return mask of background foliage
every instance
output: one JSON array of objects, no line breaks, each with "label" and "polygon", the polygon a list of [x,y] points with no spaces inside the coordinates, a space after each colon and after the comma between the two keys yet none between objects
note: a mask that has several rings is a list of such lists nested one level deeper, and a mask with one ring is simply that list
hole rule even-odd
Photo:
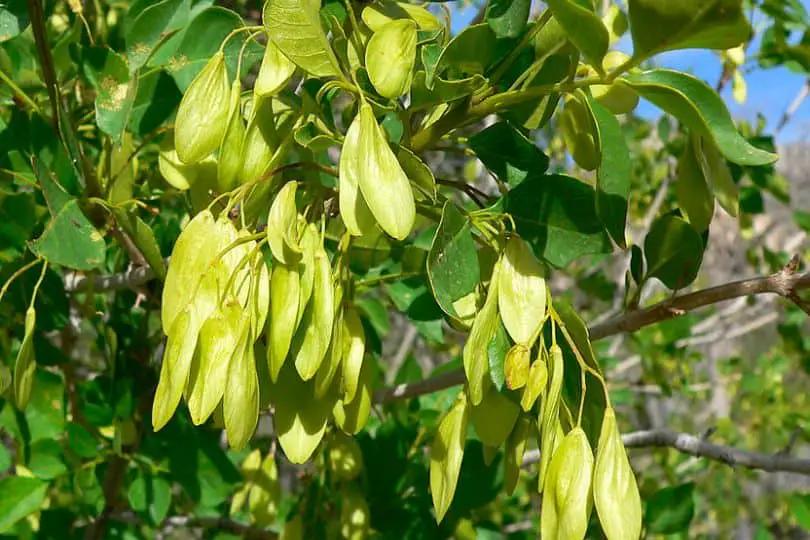
[{"label": "background foliage", "polygon": [[[379,97],[365,69],[357,70],[358,83],[376,102],[376,114],[389,141],[420,156],[431,170],[406,170],[414,186],[438,187],[438,199],[424,198],[414,234],[401,243],[383,235],[352,240],[350,270],[378,402],[357,440],[363,472],[347,481],[333,464],[353,447],[333,428],[308,465],[292,465],[277,445],[271,414],[263,414],[248,449],[230,449],[216,420],[195,428],[183,406],[163,430],[154,433],[150,416],[165,340],[160,320],[163,263],[188,219],[211,201],[211,183],[196,182],[187,190],[167,179],[158,155],[172,145],[174,118],[184,92],[234,28],[263,24],[257,2],[193,0],[110,2],[12,0],[0,6],[0,281],[4,283],[0,314],[0,533],[25,538],[257,537],[322,538],[352,534],[344,507],[367,507],[371,536],[383,538],[533,538],[539,528],[536,466],[526,467],[514,495],[504,494],[504,453],[487,465],[479,435],[469,429],[455,497],[444,520],[437,524],[429,487],[429,444],[457,393],[465,334],[453,303],[488,279],[495,252],[480,245],[482,207],[513,216],[517,231],[552,270],[548,281],[555,301],[570,302],[591,328],[596,356],[609,381],[622,432],[663,428],[766,454],[807,455],[807,374],[810,369],[805,300],[743,297],[708,310],[685,314],[624,334],[593,335],[595,326],[691,289],[781,272],[793,256],[807,260],[810,211],[764,151],[776,150],[763,118],[735,124],[717,92],[745,101],[745,79],[758,71],[785,67],[803,77],[810,72],[810,15],[799,0],[681,2],[667,14],[665,0],[637,0],[629,6],[610,2],[491,0],[466,29],[457,24],[418,33],[419,59],[407,102]],[[810,485],[800,474],[757,472],[673,451],[646,447],[630,450],[643,501],[646,536],[786,538],[810,533]],[[274,181],[294,178],[317,193],[334,191],[338,149],[355,111],[350,91],[299,72],[280,94],[292,110],[306,111],[309,120],[283,126],[294,138]],[[622,83],[664,112],[662,116],[616,114],[598,97],[602,55],[630,43],[635,54]],[[657,70],[656,52],[686,47],[717,49],[715,90],[680,72]],[[240,70],[245,90],[254,82],[267,39],[237,32],[222,50],[231,78]],[[325,0],[319,20],[343,64],[351,21],[343,2]],[[14,397],[19,357],[30,357],[31,397],[23,409]],[[402,399],[391,398],[386,385],[418,385],[423,379],[449,381]],[[431,2],[428,7],[440,20],[457,18],[464,2]],[[241,208],[250,219],[266,220],[270,192]],[[333,252],[343,232],[337,218],[326,234]],[[706,170],[724,178],[702,197]],[[30,305],[36,312],[35,326],[25,324]],[[594,516],[589,537],[602,535]],[[366,2],[352,2],[359,18]]]}]

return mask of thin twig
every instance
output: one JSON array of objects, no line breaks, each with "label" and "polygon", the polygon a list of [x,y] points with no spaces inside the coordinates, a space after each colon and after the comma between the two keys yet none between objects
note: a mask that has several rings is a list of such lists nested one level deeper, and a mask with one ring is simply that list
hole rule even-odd
[{"label": "thin twig", "polygon": [[802,87],[797,95],[784,112],[779,122],[774,131],[774,135],[778,136],[782,130],[787,124],[798,109],[810,93],[810,78]]},{"label": "thin twig", "polygon": [[[766,454],[737,449],[729,446],[724,446],[708,442],[705,437],[700,437],[689,434],[657,429],[640,431],[625,434],[622,438],[625,446],[629,448],[641,448],[658,447],[671,448],[692,456],[699,457],[721,462],[733,467],[741,467],[772,472],[788,472],[806,475],[810,475],[810,460],[794,458],[784,454]],[[524,467],[538,462],[540,457],[539,451],[535,450],[526,453],[522,462]]]}]

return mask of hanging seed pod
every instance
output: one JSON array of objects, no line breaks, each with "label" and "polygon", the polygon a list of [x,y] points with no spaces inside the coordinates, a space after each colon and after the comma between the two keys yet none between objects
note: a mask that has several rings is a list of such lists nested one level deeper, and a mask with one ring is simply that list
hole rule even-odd
[{"label": "hanging seed pod", "polygon": [[223,399],[223,409],[226,433],[231,448],[238,450],[245,447],[251,438],[258,422],[259,398],[258,377],[249,320],[243,318],[240,322],[239,337],[228,365],[226,384]]},{"label": "hanging seed pod", "polygon": [[218,51],[209,60],[188,87],[179,105],[175,122],[175,146],[179,159],[185,163],[199,162],[218,148],[225,132],[228,122],[230,95],[230,85],[223,51]]},{"label": "hanging seed pod", "polygon": [[196,215],[181,232],[174,246],[163,289],[161,308],[161,319],[164,332],[168,334],[177,316],[189,303],[196,288],[200,281],[201,272],[205,270],[217,254],[219,241],[211,242],[217,235],[214,218],[210,211],[205,210]]},{"label": "hanging seed pod", "polygon": [[469,407],[469,417],[476,432],[484,445],[498,447],[506,441],[518,417],[520,410],[517,404],[502,394],[496,388],[491,387],[479,405]]},{"label": "hanging seed pod", "polygon": [[259,449],[255,449],[247,455],[247,456],[242,462],[239,467],[240,472],[244,481],[244,486],[232,496],[229,512],[229,516],[234,516],[239,513],[247,500],[254,479],[262,463],[261,452]]},{"label": "hanging seed pod", "polygon": [[360,163],[359,188],[374,217],[384,231],[397,240],[404,240],[410,233],[414,226],[416,214],[414,196],[408,179],[385,138],[384,132],[375,119],[371,105],[363,101],[358,114],[360,118],[359,151],[364,158]]},{"label": "hanging seed pod", "polygon": [[612,408],[606,408],[599,439],[593,478],[593,496],[596,509],[603,530],[608,540],[636,540],[641,537],[642,517],[642,508],[637,483],[616,423],[615,412]]},{"label": "hanging seed pod", "polygon": [[293,353],[295,360],[295,365],[302,379],[306,381],[314,377],[326,354],[331,336],[335,313],[334,292],[330,262],[326,252],[321,246],[315,254],[314,263],[314,278],[312,298],[305,312],[293,341]]},{"label": "hanging seed pod", "polygon": [[484,305],[476,315],[469,335],[463,350],[463,361],[467,382],[467,386],[471,405],[479,405],[491,383],[489,376],[489,362],[487,348],[498,328],[499,321],[498,310],[498,277],[500,264],[496,262]]},{"label": "hanging seed pod", "polygon": [[283,89],[292,77],[297,66],[285,56],[275,44],[272,40],[268,40],[265,49],[261,65],[254,86],[254,93],[260,97],[271,96]]},{"label": "hanging seed pod", "polygon": [[385,24],[373,34],[366,47],[365,62],[369,77],[374,87],[381,96],[392,99],[407,93],[410,89],[413,70],[416,58],[417,32],[417,26],[414,21],[406,19],[392,21]]},{"label": "hanging seed pod", "polygon": [[323,398],[314,398],[314,381],[303,382],[293,365],[288,362],[282,367],[278,377],[278,382],[273,386],[272,393],[275,410],[274,419],[279,442],[287,457],[292,463],[299,464],[305,463],[314,453],[324,436],[328,420],[335,400],[331,392]]},{"label": "hanging seed pod", "polygon": [[526,413],[531,409],[539,396],[545,391],[548,380],[548,369],[544,358],[537,358],[532,364],[529,370],[528,380],[521,396],[521,407]]},{"label": "hanging seed pod", "polygon": [[249,494],[249,506],[251,521],[263,527],[274,525],[278,512],[278,508],[281,497],[281,489],[278,476],[278,469],[275,458],[271,452],[262,461],[260,467],[253,476]]},{"label": "hanging seed pod", "polygon": [[541,535],[543,539],[576,540],[584,539],[587,530],[591,505],[591,477],[594,465],[594,458],[586,435],[581,428],[575,427],[563,440],[559,447],[555,452],[548,470],[547,489],[542,503],[541,518]]},{"label": "hanging seed pod", "polygon": [[266,323],[269,311],[270,297],[270,281],[271,283],[270,270],[265,261],[261,251],[255,251],[251,265],[250,287],[246,305],[251,321],[251,331],[253,336],[259,336]]},{"label": "hanging seed pod", "polygon": [[507,387],[511,390],[516,390],[524,387],[528,380],[530,368],[530,351],[525,345],[517,344],[510,348],[506,356],[504,363],[505,380]]},{"label": "hanging seed pod", "polygon": [[187,303],[185,308],[174,318],[168,334],[168,338],[162,362],[160,376],[153,403],[152,420],[154,430],[158,431],[167,423],[173,414],[183,394],[187,389],[201,324],[210,316],[217,304],[219,267],[212,267],[199,281],[199,285],[194,291],[194,301]]},{"label": "hanging seed pod", "polygon": [[565,107],[559,118],[559,126],[562,132],[567,147],[573,159],[582,169],[590,171],[594,170],[599,166],[600,158],[594,135],[594,128],[589,109],[573,96],[567,96],[565,100]]},{"label": "hanging seed pod", "polygon": [[325,358],[317,372],[315,378],[315,396],[319,398],[324,396],[332,388],[336,375],[340,377],[342,385],[342,375],[341,370],[343,362],[344,318],[344,312],[340,304],[342,300],[342,291],[338,283],[335,289],[335,301],[338,306],[333,324],[332,333],[327,352]]},{"label": "hanging seed pod", "polygon": [[222,399],[224,395],[229,363],[237,343],[240,322],[242,317],[242,308],[234,297],[226,302],[221,311],[217,311],[202,324],[197,353],[199,368],[193,371],[189,379],[188,406],[193,423],[198,426],[205,422]]},{"label": "hanging seed pod", "polygon": [[239,80],[235,80],[232,84],[229,103],[227,125],[219,149],[217,161],[217,189],[220,194],[233,190],[238,182],[242,167],[242,155],[245,133],[245,128],[241,108],[241,84]]},{"label": "hanging seed pod", "polygon": [[509,496],[513,494],[518,482],[524,454],[531,434],[532,422],[531,418],[525,415],[520,415],[515,424],[506,442],[504,466],[504,489]]},{"label": "hanging seed pod", "polygon": [[270,327],[269,342],[267,350],[269,371],[272,379],[277,382],[282,367],[288,354],[294,333],[297,327],[297,315],[299,307],[300,289],[300,278],[299,265],[288,266],[283,264],[275,264],[270,281]]},{"label": "hanging seed pod", "polygon": [[499,451],[499,447],[495,446],[490,446],[482,443],[482,452],[484,464],[488,467],[492,465],[493,462]]},{"label": "hanging seed pod", "polygon": [[543,492],[549,465],[556,447],[559,443],[557,436],[559,421],[559,410],[564,374],[564,360],[561,348],[555,344],[549,350],[549,355],[551,375],[548,392],[543,396],[540,421],[541,443],[541,458],[539,470],[539,493]]},{"label": "hanging seed pod", "polygon": [[441,421],[431,447],[430,462],[430,486],[436,520],[440,523],[448,510],[454,497],[463,458],[468,422],[468,413],[467,402],[462,392],[459,397]]},{"label": "hanging seed pod", "polygon": [[268,215],[266,232],[269,246],[276,260],[288,265],[297,262],[301,255],[301,247],[298,241],[297,227],[298,217],[295,199],[297,186],[297,182],[292,181],[285,184],[277,194],[272,204]]},{"label": "hanging seed pod", "polygon": [[499,311],[505,327],[515,342],[530,349],[539,334],[545,317],[546,309],[546,286],[543,266],[537,259],[526,242],[516,236],[512,236],[507,242],[501,261],[499,277],[499,292],[498,299]]},{"label": "hanging seed pod", "polygon": [[338,427],[346,433],[352,435],[359,433],[366,425],[372,404],[373,392],[372,388],[374,375],[372,362],[364,362],[360,374],[358,389],[353,399],[350,403],[343,400],[338,400],[333,409],[333,416]]},{"label": "hanging seed pod", "polygon": [[268,172],[279,144],[279,138],[276,132],[273,104],[272,99],[255,96],[251,115],[245,133],[242,156],[242,167],[239,184],[259,180]]},{"label": "hanging seed pod", "polygon": [[339,205],[341,217],[349,233],[354,236],[362,236],[373,231],[375,224],[374,217],[360,191],[359,185],[361,172],[361,164],[365,157],[361,152],[359,141],[361,126],[361,119],[359,113],[352,122],[346,134],[340,156],[339,167]]},{"label": "hanging seed pod", "polygon": [[36,371],[36,363],[33,345],[33,335],[36,324],[36,312],[32,305],[26,311],[25,319],[24,336],[19,350],[17,354],[14,369],[14,400],[17,407],[21,411],[25,409],[29,401]]},{"label": "hanging seed pod", "polygon": [[347,484],[341,489],[340,496],[341,505],[340,522],[340,533],[342,538],[349,540],[363,540],[368,536],[368,532],[370,525],[370,510],[364,496],[357,485],[353,484]]},{"label": "hanging seed pod", "polygon": [[315,258],[317,250],[322,249],[321,238],[314,224],[309,224],[304,229],[303,236],[301,240],[302,257],[299,265],[300,283],[298,309],[296,320],[296,325],[300,324],[305,311],[311,299],[313,291],[315,276]]},{"label": "hanging seed pod", "polygon": [[342,337],[343,341],[342,383],[343,395],[343,400],[348,403],[354,400],[359,384],[360,374],[363,364],[363,360],[365,353],[365,335],[359,315],[354,307],[346,308],[344,316]]},{"label": "hanging seed pod", "polygon": [[340,432],[335,432],[330,441],[328,447],[328,462],[330,472],[340,479],[346,481],[350,481],[358,477],[363,467],[363,460],[361,450],[354,438]]},{"label": "hanging seed pod", "polygon": [[163,139],[158,156],[158,164],[161,175],[168,184],[178,190],[187,190],[199,182],[205,183],[210,178],[216,175],[218,163],[212,154],[196,163],[190,164],[184,163],[180,160],[174,147],[174,137],[172,133]]}]

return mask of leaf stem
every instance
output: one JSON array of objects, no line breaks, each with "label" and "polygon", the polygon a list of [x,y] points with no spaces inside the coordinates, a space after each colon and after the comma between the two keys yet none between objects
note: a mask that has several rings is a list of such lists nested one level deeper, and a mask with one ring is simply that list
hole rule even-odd
[{"label": "leaf stem", "polygon": [[42,116],[41,110],[34,100],[29,96],[0,68],[0,80],[9,86],[12,91],[17,97],[38,115]]},{"label": "leaf stem", "polygon": [[12,274],[0,290],[0,301],[1,303],[4,296],[10,287],[13,282],[25,272],[33,267],[37,264],[46,262],[43,258],[38,258],[23,266]]}]

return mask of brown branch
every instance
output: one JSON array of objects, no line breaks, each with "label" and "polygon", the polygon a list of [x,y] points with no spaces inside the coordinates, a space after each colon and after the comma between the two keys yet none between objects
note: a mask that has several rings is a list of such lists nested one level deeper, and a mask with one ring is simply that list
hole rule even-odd
[{"label": "brown branch", "polygon": [[[589,328],[590,340],[598,340],[618,334],[635,332],[640,329],[684,314],[690,311],[740,297],[762,294],[776,294],[797,303],[803,310],[806,303],[798,297],[798,291],[810,289],[810,273],[796,274],[799,259],[795,256],[783,270],[769,276],[739,281],[702,290],[669,299],[646,308],[633,311]],[[465,379],[464,371],[459,369],[420,381],[379,390],[375,394],[375,402],[383,404],[427,394],[464,383]]]},{"label": "brown branch", "polygon": [[787,268],[769,276],[738,281],[698,291],[664,301],[649,307],[631,312],[590,328],[590,336],[593,341],[617,334],[634,332],[644,327],[664,321],[693,310],[740,297],[762,294],[776,294],[792,300],[798,291],[810,288],[810,273],[797,274]]},{"label": "brown branch", "polygon": [[[163,521],[161,529],[166,530],[174,528],[195,529],[214,529],[235,534],[243,538],[263,540],[275,540],[280,536],[276,533],[238,522],[227,518],[217,517],[175,516],[170,516]],[[109,519],[122,523],[137,525],[142,524],[142,520],[132,512],[120,512],[111,515]]]},{"label": "brown branch", "polygon": [[[771,472],[788,472],[806,475],[810,475],[810,460],[791,457],[783,453],[779,453],[771,455],[743,450],[711,443],[704,438],[693,435],[665,430],[647,430],[628,433],[623,436],[623,442],[627,448],[642,448],[657,447],[670,448],[695,457],[708,459],[721,462],[733,467],[741,467]],[[527,466],[538,462],[540,457],[539,451],[535,450],[525,453],[522,466]]]}]

